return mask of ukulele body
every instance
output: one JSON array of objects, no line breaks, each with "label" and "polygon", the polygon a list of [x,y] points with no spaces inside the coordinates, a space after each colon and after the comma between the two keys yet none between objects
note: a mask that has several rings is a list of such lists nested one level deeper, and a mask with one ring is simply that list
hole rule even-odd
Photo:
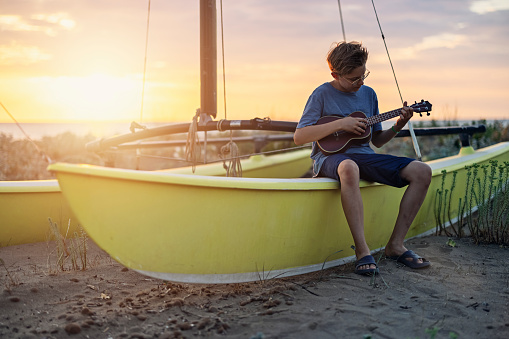
[{"label": "ukulele body", "polygon": [[[371,126],[367,126],[363,134],[359,135],[350,132],[338,131],[327,136],[317,141],[318,146],[324,155],[329,155],[346,151],[351,145],[365,143],[370,141],[372,128]],[[343,119],[345,117],[335,116],[324,116],[317,121],[316,125],[328,123],[339,119]],[[356,111],[347,116],[350,117],[367,119],[366,115],[360,111]]]},{"label": "ukulele body", "polygon": [[[317,141],[317,144],[324,155],[330,155],[336,153],[343,152],[349,148],[352,144],[360,144],[368,142],[371,140],[372,127],[371,126],[386,120],[400,116],[402,107],[385,113],[372,116],[368,118],[363,112],[357,111],[352,113],[347,117],[362,118],[367,120],[367,125],[363,135],[358,135],[351,133],[342,131],[338,131]],[[422,118],[422,112],[427,112],[428,117],[433,106],[427,101],[422,100],[410,106],[413,110],[414,113],[419,113]],[[344,117],[332,115],[333,116],[325,116],[319,119],[315,125],[325,124],[339,119],[343,119]]]}]

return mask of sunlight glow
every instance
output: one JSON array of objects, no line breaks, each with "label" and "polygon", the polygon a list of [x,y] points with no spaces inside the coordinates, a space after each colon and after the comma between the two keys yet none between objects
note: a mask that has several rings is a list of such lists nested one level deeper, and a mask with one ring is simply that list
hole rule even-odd
[{"label": "sunlight glow", "polygon": [[58,103],[61,119],[67,120],[71,119],[101,121],[123,119],[130,119],[129,115],[133,116],[131,112],[139,110],[139,105],[140,99],[139,82],[135,79],[121,78],[103,74],[94,74],[86,77],[33,78],[31,81],[40,87],[42,92],[40,95],[45,96]]}]

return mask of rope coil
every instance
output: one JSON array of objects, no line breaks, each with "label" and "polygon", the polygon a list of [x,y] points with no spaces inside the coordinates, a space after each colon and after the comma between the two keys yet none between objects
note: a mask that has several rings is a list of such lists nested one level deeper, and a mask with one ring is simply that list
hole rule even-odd
[{"label": "rope coil", "polygon": [[[225,145],[221,147],[221,155],[220,155],[223,160],[223,166],[226,171],[226,177],[242,177],[242,168],[240,160],[240,154],[239,149],[236,143],[231,141]],[[226,164],[226,155],[229,155],[229,160],[228,164]]]},{"label": "rope coil", "polygon": [[200,151],[199,143],[198,130],[198,125],[199,109],[196,113],[189,127],[187,139],[186,144],[186,151],[185,153],[186,161],[191,162],[192,166],[192,172],[195,173],[196,164],[198,160]]}]

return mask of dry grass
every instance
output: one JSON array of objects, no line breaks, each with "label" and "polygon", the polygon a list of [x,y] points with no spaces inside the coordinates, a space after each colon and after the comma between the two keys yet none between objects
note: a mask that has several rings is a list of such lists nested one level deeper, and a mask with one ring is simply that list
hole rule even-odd
[{"label": "dry grass", "polygon": [[[88,249],[88,236],[80,226],[78,231],[74,232],[73,236],[69,238],[67,236],[71,221],[69,220],[67,231],[65,236],[61,234],[58,225],[49,218],[50,231],[50,235],[48,238],[48,247],[49,251],[48,260],[48,268],[50,274],[55,274],[59,271],[76,270],[86,270],[88,265],[87,251]],[[51,251],[51,245],[54,241],[54,249]],[[52,263],[53,259],[55,264],[55,269]]]},{"label": "dry grass", "polygon": [[[0,180],[44,180],[53,178],[52,174],[46,170],[48,163],[44,153],[53,161],[62,161],[76,163],[103,164],[103,161],[96,155],[85,150],[86,143],[92,140],[93,136],[83,137],[79,137],[71,133],[65,133],[51,137],[44,137],[40,140],[35,140],[36,148],[29,140],[23,139],[21,140],[15,139],[10,135],[0,133]],[[38,147],[44,154],[40,154],[37,149]]]},{"label": "dry grass", "polygon": [[9,290],[11,286],[15,286],[19,284],[15,276],[11,274],[11,273],[5,264],[5,262],[0,257],[0,265],[4,267],[8,278],[9,278],[9,283],[6,283],[6,289]]}]

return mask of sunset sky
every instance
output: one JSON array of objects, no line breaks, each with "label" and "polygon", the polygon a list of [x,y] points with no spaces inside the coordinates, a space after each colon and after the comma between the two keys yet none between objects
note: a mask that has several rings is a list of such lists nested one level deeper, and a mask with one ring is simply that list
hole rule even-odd
[{"label": "sunset sky", "polygon": [[[140,118],[148,0],[0,0],[0,101],[19,122],[127,121],[156,122],[190,121],[200,103],[199,65],[199,0],[151,0],[151,7],[143,114]],[[509,0],[388,0],[374,2],[404,99],[413,102],[424,98],[433,104],[433,117],[439,120],[508,119],[509,113],[506,102],[509,96]],[[269,117],[274,120],[298,120],[308,97],[314,88],[331,78],[324,58],[332,43],[343,39],[337,0],[223,0],[226,73],[227,119],[250,119],[256,117]],[[381,113],[400,107],[401,103],[372,5],[371,0],[342,0],[341,4],[347,40],[361,41],[371,51],[367,66],[371,73],[365,83],[377,90]],[[218,58],[218,119],[224,118],[221,54]],[[4,110],[0,108],[0,122],[13,122]],[[221,52],[219,0],[218,1],[218,52]]]}]

